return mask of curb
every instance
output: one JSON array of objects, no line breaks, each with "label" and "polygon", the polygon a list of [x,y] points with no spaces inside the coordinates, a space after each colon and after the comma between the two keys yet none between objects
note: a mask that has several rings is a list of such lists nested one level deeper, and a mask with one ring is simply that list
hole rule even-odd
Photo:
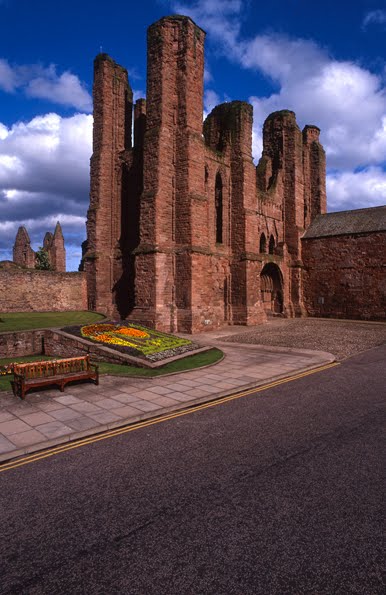
[{"label": "curb", "polygon": [[128,418],[102,425],[95,428],[81,431],[18,449],[0,455],[0,464],[5,463],[25,455],[43,451],[49,448],[76,441],[91,436],[100,434],[107,431],[135,424],[141,421],[157,418],[165,414],[186,409],[199,404],[207,403],[251,389],[258,388],[267,384],[295,376],[309,371],[318,369],[335,362],[335,357],[328,353],[329,357],[327,361],[314,365],[306,366],[295,371],[290,376],[286,373],[266,378],[258,382],[254,381],[232,390],[225,390],[210,396],[199,397],[187,402],[186,401],[179,404],[161,408],[151,412],[147,412]]}]

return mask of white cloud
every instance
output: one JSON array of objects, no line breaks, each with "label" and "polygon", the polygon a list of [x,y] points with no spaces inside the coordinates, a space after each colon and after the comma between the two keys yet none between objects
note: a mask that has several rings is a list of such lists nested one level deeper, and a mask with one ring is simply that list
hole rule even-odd
[{"label": "white cloud", "polygon": [[139,99],[145,98],[146,97],[146,93],[143,90],[139,89],[133,89],[133,103],[134,103]]},{"label": "white cloud", "polygon": [[204,72],[204,83],[207,83],[212,81],[213,80],[213,76],[208,65],[205,65]]},{"label": "white cloud", "polygon": [[[331,207],[344,199],[337,191],[338,183],[341,193],[343,186],[348,191],[349,183],[356,184],[361,180],[362,199],[356,194],[358,187],[353,188],[353,204],[373,204],[378,200],[372,192],[364,191],[364,179],[368,188],[376,167],[385,163],[386,153],[386,91],[384,75],[377,75],[355,62],[338,60],[332,57],[326,48],[321,47],[311,40],[293,38],[277,34],[257,34],[251,38],[243,38],[241,34],[241,21],[245,16],[245,3],[238,1],[197,0],[193,3],[180,0],[172,2],[173,8],[190,16],[206,30],[224,56],[246,69],[261,73],[274,83],[278,90],[270,95],[262,98],[253,96],[249,98],[254,107],[253,152],[255,160],[259,159],[262,149],[262,126],[266,117],[275,110],[288,109],[295,111],[299,125],[316,124],[321,128],[321,140],[326,150],[328,167],[344,171],[339,179],[337,174],[330,178],[329,191],[334,192],[331,196]],[[373,23],[383,24],[386,17],[386,11],[379,10],[369,13],[365,18],[366,24]],[[366,168],[366,176],[352,173],[358,168]],[[373,188],[378,191],[380,187],[375,184]]]},{"label": "white cloud", "polygon": [[65,71],[60,77],[56,76],[51,79],[40,77],[30,81],[26,89],[26,94],[32,97],[42,98],[61,105],[72,106],[79,110],[87,112],[92,111],[92,103],[90,94],[84,89],[77,76]]},{"label": "white cloud", "polygon": [[0,89],[1,89],[7,92],[12,92],[16,89],[17,85],[17,77],[15,72],[10,66],[6,60],[0,58]]},{"label": "white cloud", "polygon": [[377,10],[371,11],[365,15],[364,20],[363,18],[362,28],[365,29],[371,24],[377,24],[381,25],[386,26],[386,10],[383,10],[379,9]]},{"label": "white cloud", "polygon": [[381,167],[370,167],[362,171],[356,172],[345,171],[332,173],[327,176],[327,191],[329,199],[330,210],[334,211],[358,208],[362,208],[367,205],[378,206],[386,204],[386,173]]},{"label": "white cloud", "polygon": [[77,76],[67,71],[58,76],[55,65],[44,67],[40,65],[17,65],[11,66],[5,59],[0,59],[0,89],[9,93],[13,93],[19,90],[23,91],[27,96],[45,99],[54,103],[71,107],[84,112],[92,112],[92,100],[90,95]]},{"label": "white cloud", "polygon": [[325,52],[310,40],[296,39],[291,39],[283,35],[272,34],[270,35],[257,35],[250,40],[240,41],[236,40],[234,46],[235,54],[243,67],[259,71],[282,84],[289,78],[293,80],[303,80],[311,75],[324,64],[326,59]]},{"label": "white cloud", "polygon": [[213,108],[221,102],[220,98],[217,93],[213,90],[209,89],[205,91],[204,96],[204,118],[211,112]]},{"label": "white cloud", "polygon": [[175,12],[189,16],[214,37],[221,39],[222,43],[230,47],[233,47],[240,31],[240,24],[237,18],[241,11],[243,4],[242,0],[195,0],[197,1],[187,3],[183,1],[176,1],[171,3]]},{"label": "white cloud", "polygon": [[8,130],[6,126],[1,123],[0,124],[0,140],[4,140],[8,134]]},{"label": "white cloud", "polygon": [[[254,116],[255,124],[260,134],[262,124],[266,116],[273,111],[286,108],[295,111],[300,125],[317,124],[322,130],[322,138],[327,154],[329,167],[339,167],[350,168],[384,162],[386,152],[386,95],[380,78],[352,63],[334,61],[326,58],[312,73],[300,77],[295,63],[291,64],[297,74],[282,79],[280,91],[266,98],[251,97],[250,100],[254,107]],[[304,52],[306,51],[308,42],[305,42]]]},{"label": "white cloud", "polygon": [[10,258],[17,229],[20,225],[26,225],[35,248],[41,245],[45,232],[53,230],[57,220],[61,222],[66,242],[69,262],[75,267],[71,254],[77,244],[77,252],[85,236],[85,228],[84,224],[89,200],[89,160],[92,150],[92,127],[93,119],[91,115],[77,114],[68,118],[63,118],[53,112],[33,119],[29,122],[16,124],[9,128],[0,123],[0,258]]},{"label": "white cloud", "polygon": [[64,195],[71,195],[80,188],[86,191],[88,184],[88,161],[91,153],[92,135],[92,115],[78,114],[68,118],[63,118],[54,112],[43,116],[39,116],[26,123],[17,123],[7,130],[7,134],[0,143],[0,189],[7,189],[14,188],[31,192],[40,191],[51,191],[56,192],[59,187]]}]

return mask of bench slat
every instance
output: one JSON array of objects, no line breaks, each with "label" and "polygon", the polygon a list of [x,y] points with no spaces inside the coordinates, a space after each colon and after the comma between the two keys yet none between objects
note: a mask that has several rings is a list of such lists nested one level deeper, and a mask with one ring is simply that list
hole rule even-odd
[{"label": "bench slat", "polygon": [[14,364],[13,370],[14,374],[14,382],[13,384],[14,394],[20,393],[21,398],[24,398],[25,394],[29,388],[51,384],[59,384],[62,392],[66,383],[73,380],[89,379],[94,380],[96,384],[99,384],[99,377],[98,366],[90,363],[90,355],[76,357],[38,362],[34,362],[19,364]]}]

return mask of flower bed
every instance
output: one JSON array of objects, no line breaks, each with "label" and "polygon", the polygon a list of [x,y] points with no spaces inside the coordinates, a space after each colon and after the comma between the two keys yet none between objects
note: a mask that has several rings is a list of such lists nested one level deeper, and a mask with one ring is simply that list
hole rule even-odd
[{"label": "flower bed", "polygon": [[124,322],[118,323],[111,321],[82,326],[66,327],[61,330],[74,335],[84,338],[124,353],[154,362],[195,350],[199,347],[192,341],[157,331],[135,324]]},{"label": "flower bed", "polygon": [[10,375],[13,374],[14,366],[14,365],[19,362],[12,362],[12,363],[4,365],[0,365],[0,376]]}]

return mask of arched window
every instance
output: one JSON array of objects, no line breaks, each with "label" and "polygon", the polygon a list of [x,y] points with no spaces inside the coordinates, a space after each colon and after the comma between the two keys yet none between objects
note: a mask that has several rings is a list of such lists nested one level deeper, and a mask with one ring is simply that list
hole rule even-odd
[{"label": "arched window", "polygon": [[274,254],[275,245],[275,241],[273,235],[271,235],[269,241],[269,254]]},{"label": "arched window", "polygon": [[205,191],[207,191],[208,183],[209,173],[208,166],[205,166],[205,175],[204,179],[205,183]]},{"label": "arched window", "polygon": [[262,233],[260,239],[260,247],[259,249],[260,253],[265,253],[266,251],[266,237],[264,233]]},{"label": "arched window", "polygon": [[221,176],[219,172],[216,177],[215,192],[215,212],[216,234],[216,243],[221,244],[223,243],[223,186]]}]

